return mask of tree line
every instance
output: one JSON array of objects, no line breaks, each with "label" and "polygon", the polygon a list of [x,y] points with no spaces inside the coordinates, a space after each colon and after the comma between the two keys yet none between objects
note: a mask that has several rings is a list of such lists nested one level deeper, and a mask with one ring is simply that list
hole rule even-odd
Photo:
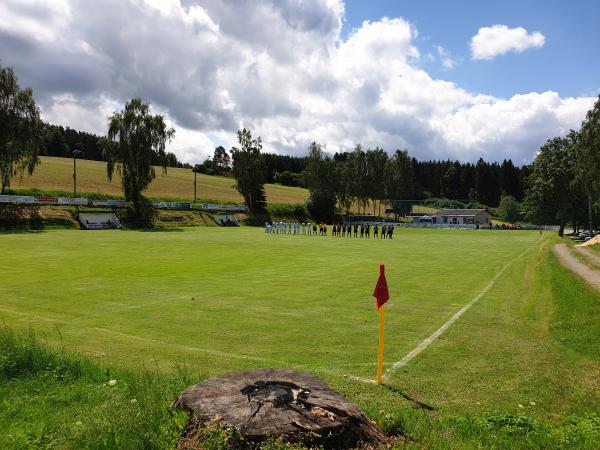
[{"label": "tree line", "polygon": [[571,130],[568,135],[550,139],[540,149],[532,165],[525,201],[529,219],[539,223],[555,223],[560,225],[559,234],[563,234],[565,225],[570,223],[576,231],[586,226],[591,231],[600,221],[600,96],[591,110],[589,110],[579,130]]},{"label": "tree line", "polygon": [[[79,151],[77,158],[87,160],[106,161],[101,143],[102,137],[95,134],[76,130],[69,127],[65,127],[51,124],[43,124],[43,129],[41,134],[42,142],[41,140],[40,156],[63,157],[72,157],[74,151]],[[167,167],[191,168],[190,164],[183,163],[178,160],[175,154],[171,152],[166,152]],[[160,161],[156,160],[152,164],[159,165]]]},{"label": "tree line", "polygon": [[[412,169],[405,174],[412,178],[402,191],[413,199],[444,198],[455,200],[477,202],[491,206],[498,206],[502,194],[512,195],[518,202],[524,198],[525,180],[529,173],[529,166],[518,167],[509,159],[499,163],[489,163],[481,159],[476,163],[453,161],[419,161],[414,157],[407,163]],[[101,144],[101,137],[94,134],[80,131],[67,127],[45,124],[42,139],[40,156],[71,157],[76,149],[81,151],[77,158],[101,161],[106,161]],[[308,188],[308,177],[309,155],[301,157],[268,153],[260,153],[264,167],[265,182]],[[174,153],[166,152],[167,167],[193,168],[196,173],[231,176],[231,159],[225,147],[219,146],[214,149],[213,157],[193,166],[179,161]],[[370,167],[366,167],[366,174],[371,174],[375,177],[386,176],[385,172],[378,166],[379,158],[389,159],[379,148],[364,150],[358,145],[356,149],[365,153],[362,157]],[[345,164],[357,157],[355,152],[334,153],[332,160],[339,164]],[[159,160],[153,160],[153,165],[159,165]],[[371,184],[377,184],[377,180],[370,180]],[[355,197],[363,197],[357,191]],[[393,189],[389,198],[394,194]],[[355,176],[362,176],[359,172]]]}]

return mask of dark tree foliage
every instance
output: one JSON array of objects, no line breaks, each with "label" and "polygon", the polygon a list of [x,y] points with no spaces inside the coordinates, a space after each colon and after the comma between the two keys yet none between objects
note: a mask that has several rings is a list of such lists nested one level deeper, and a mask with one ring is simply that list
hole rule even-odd
[{"label": "dark tree foliage", "polygon": [[578,171],[578,176],[577,180],[584,190],[587,197],[587,211],[588,227],[590,231],[593,230],[594,220],[594,203],[600,199],[600,96],[592,108],[586,115],[586,117],[582,124],[577,147]]},{"label": "dark tree foliage", "polygon": [[[40,154],[44,156],[61,157],[70,157],[78,144],[80,144],[82,153],[78,158],[82,159],[100,161],[106,161],[101,144],[101,137],[90,133],[75,130],[71,128],[48,124],[45,124],[42,147]],[[190,165],[181,163],[173,153],[167,153],[167,167],[191,167]],[[155,158],[152,162],[153,165],[160,165],[162,162]]]},{"label": "dark tree foliage", "polygon": [[224,147],[219,146],[215,148],[212,162],[213,162],[215,172],[220,175],[222,175],[230,171],[231,159]]},{"label": "dark tree foliage", "polygon": [[532,171],[529,181],[526,202],[529,212],[529,219],[539,223],[558,223],[560,227],[559,235],[563,233],[564,227],[580,207],[582,198],[581,192],[574,181],[576,176],[576,133],[572,132],[568,137],[558,137],[547,141],[541,148],[533,164]]},{"label": "dark tree foliage", "polygon": [[[420,161],[410,157],[406,151],[397,151],[391,158],[380,148],[365,150],[358,144],[353,152],[334,153],[332,160],[337,164],[337,179],[339,183],[338,204],[345,212],[356,201],[364,212],[369,204],[376,210],[377,203],[387,199],[408,200],[423,200],[429,198],[445,198],[471,204],[478,203],[493,207],[498,207],[502,194],[510,195],[518,202],[523,201],[526,180],[530,170],[528,166],[518,167],[509,159],[500,163],[489,163],[481,159],[475,164],[456,161]],[[301,186],[300,181],[306,180],[307,158],[264,154],[263,159],[268,162],[266,180],[294,186]],[[282,172],[269,172],[276,165],[273,161],[277,161],[277,167],[288,167]]]},{"label": "dark tree foliage", "polygon": [[308,157],[297,157],[286,155],[282,155],[266,153],[262,153],[261,156],[265,169],[266,182],[271,183],[277,182],[276,177],[277,173],[289,172],[299,174],[305,171],[306,169]]},{"label": "dark tree foliage", "polygon": [[308,164],[306,169],[308,186],[310,192],[310,196],[307,204],[307,208],[310,214],[315,220],[325,222],[331,222],[334,218],[337,199],[337,194],[339,190],[338,174],[335,162],[324,152],[319,144],[313,142],[309,148]]},{"label": "dark tree foliage", "polygon": [[385,169],[385,191],[388,199],[401,200],[412,200],[416,198],[415,187],[416,180],[414,168],[415,160],[411,159],[406,151],[397,150],[392,158],[387,161]]},{"label": "dark tree foliage", "polygon": [[264,161],[261,157],[262,141],[260,137],[254,139],[250,130],[245,128],[238,131],[238,138],[239,148],[235,147],[231,149],[233,167],[232,172],[236,180],[236,187],[238,191],[242,196],[251,216],[266,214],[266,195],[264,187],[265,179],[265,172]]},{"label": "dark tree foliage", "polygon": [[4,195],[6,187],[10,185],[10,181],[13,176],[26,171],[31,174],[39,161],[38,157],[41,141],[42,123],[39,109],[35,103],[31,89],[21,89],[13,69],[0,66],[0,171],[1,191]]},{"label": "dark tree foliage", "polygon": [[306,178],[306,172],[299,173],[295,173],[288,171],[283,172],[275,174],[275,180],[274,178],[275,183],[279,183],[286,186],[303,187],[307,187]]},{"label": "dark tree foliage", "polygon": [[107,138],[103,143],[104,156],[107,161],[107,176],[111,181],[115,170],[121,173],[123,191],[125,198],[133,203],[134,210],[140,214],[142,205],[142,193],[155,177],[154,162],[158,161],[160,166],[166,171],[170,155],[165,152],[166,143],[174,136],[175,130],[167,127],[162,116],[150,114],[149,105],[140,99],[136,98],[125,104],[124,110],[113,113],[109,121]]}]

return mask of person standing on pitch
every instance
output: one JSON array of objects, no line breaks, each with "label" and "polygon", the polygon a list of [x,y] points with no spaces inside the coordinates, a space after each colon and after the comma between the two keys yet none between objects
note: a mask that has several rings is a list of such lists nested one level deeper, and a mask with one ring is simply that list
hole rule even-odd
[{"label": "person standing on pitch", "polygon": [[370,224],[367,224],[366,227],[366,238],[370,238]]},{"label": "person standing on pitch", "polygon": [[388,237],[389,239],[393,239],[393,232],[394,230],[393,225],[389,225],[388,230]]},{"label": "person standing on pitch", "polygon": [[375,240],[376,239],[378,239],[378,226],[376,223],[374,226],[373,232]]},{"label": "person standing on pitch", "polygon": [[360,227],[360,237],[363,238],[364,236],[364,224],[361,224]]}]

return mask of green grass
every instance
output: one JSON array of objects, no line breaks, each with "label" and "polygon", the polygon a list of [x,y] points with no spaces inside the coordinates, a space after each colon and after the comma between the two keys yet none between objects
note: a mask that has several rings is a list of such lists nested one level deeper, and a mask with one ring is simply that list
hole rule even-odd
[{"label": "green grass", "polygon": [[87,358],[69,353],[61,349],[49,349],[32,332],[16,334],[5,326],[0,331],[0,431],[0,448],[6,449],[31,448],[118,448],[155,449],[174,448],[174,444],[187,422],[187,413],[169,411],[165,406],[187,384],[193,380],[184,372],[180,372],[179,376],[166,376],[146,370],[134,371],[123,370],[112,372],[101,367]]},{"label": "green grass", "polygon": [[[14,177],[11,187],[24,195],[34,189],[56,195],[64,194],[71,195],[73,183],[73,160],[69,158],[41,157],[41,163],[30,177],[27,173],[22,177]],[[78,193],[93,198],[100,196],[117,197],[122,197],[120,177],[117,173],[112,182],[108,181],[106,175],[106,163],[98,161],[77,160],[77,181]],[[166,175],[162,175],[162,169],[156,168],[156,178],[144,194],[150,198],[173,200],[193,201],[194,192],[193,187],[194,175],[190,169],[176,168],[169,168]],[[241,203],[243,199],[235,189],[235,180],[231,178],[197,174],[197,199],[204,201],[212,201]],[[267,184],[265,188],[268,202],[279,203],[304,203],[308,195],[308,191],[302,188],[285,186],[277,184]]]},{"label": "green grass", "polygon": [[[599,296],[560,266],[549,250],[551,238],[527,231],[447,230],[402,230],[390,241],[321,237],[266,235],[256,228],[200,228],[158,232],[107,231],[99,232],[61,231],[0,235],[0,246],[6,254],[0,262],[0,315],[13,329],[34,329],[47,335],[50,346],[59,344],[54,329],[59,328],[64,346],[118,372],[154,366],[164,376],[177,376],[176,367],[184,365],[201,377],[257,367],[288,367],[315,373],[358,404],[388,432],[405,433],[416,448],[529,447],[568,447],[569,442],[593,449],[599,422],[594,413],[600,409],[600,347]],[[391,298],[386,308],[386,369],[405,355],[484,289],[502,267],[515,260],[482,298],[425,351],[391,375],[385,387],[358,381],[350,377],[375,378],[377,318],[371,295],[379,261],[385,261]],[[5,422],[13,420],[3,411]]]}]

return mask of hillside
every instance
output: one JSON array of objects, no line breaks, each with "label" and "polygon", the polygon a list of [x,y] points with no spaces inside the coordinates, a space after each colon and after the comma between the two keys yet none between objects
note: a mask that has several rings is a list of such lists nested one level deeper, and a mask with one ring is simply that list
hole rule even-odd
[{"label": "hillside", "polygon": [[[35,170],[32,176],[25,175],[21,178],[15,177],[12,183],[12,189],[25,189],[36,188],[42,190],[55,190],[72,191],[73,160],[69,158],[41,157],[41,163]],[[157,176],[145,193],[146,196],[168,199],[183,199],[192,201],[194,193],[193,187],[194,175],[190,169],[170,168],[164,176],[161,169],[156,167]],[[78,192],[95,192],[111,195],[121,195],[120,178],[117,173],[110,183],[106,176],[106,163],[98,161],[77,160],[77,186]],[[241,202],[241,197],[234,188],[235,181],[231,178],[198,174],[197,179],[198,183],[197,194],[197,199],[210,200]],[[266,190],[268,203],[303,203],[308,196],[308,190],[301,188],[284,186],[276,184],[266,184]]]}]

